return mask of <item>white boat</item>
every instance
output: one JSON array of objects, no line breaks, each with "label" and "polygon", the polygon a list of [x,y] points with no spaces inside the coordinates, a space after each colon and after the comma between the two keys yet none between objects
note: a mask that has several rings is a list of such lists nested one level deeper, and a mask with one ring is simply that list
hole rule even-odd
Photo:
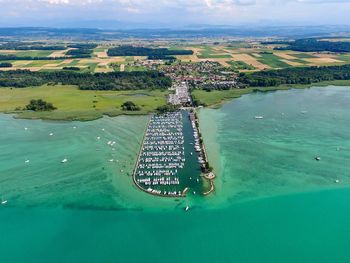
[{"label": "white boat", "polygon": [[68,162],[68,158],[67,160],[66,158],[62,160],[61,163],[67,163]]},{"label": "white boat", "polygon": [[340,181],[341,180],[337,179],[336,178],[335,183],[340,183]]},{"label": "white boat", "polygon": [[6,200],[4,200],[0,203],[3,205],[7,204],[8,201]]},{"label": "white boat", "polygon": [[25,160],[25,163],[29,163],[31,161],[29,160]]},{"label": "white boat", "polygon": [[318,156],[316,157],[315,158],[316,161],[320,161],[321,159],[322,158]]},{"label": "white boat", "polygon": [[50,132],[49,136],[53,136],[55,134],[51,133]]},{"label": "white boat", "polygon": [[190,207],[188,206],[187,205],[184,209],[186,212],[190,210]]},{"label": "white boat", "polygon": [[255,116],[255,119],[264,119],[264,117],[262,116]]}]

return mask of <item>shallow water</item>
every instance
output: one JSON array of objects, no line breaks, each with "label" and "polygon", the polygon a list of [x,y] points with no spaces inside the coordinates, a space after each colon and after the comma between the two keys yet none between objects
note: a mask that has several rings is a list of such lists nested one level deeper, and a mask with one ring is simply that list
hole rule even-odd
[{"label": "shallow water", "polygon": [[[220,109],[202,109],[200,113],[203,133],[209,146],[209,155],[218,173],[217,188],[222,202],[230,203],[244,200],[292,193],[344,187],[350,187],[350,116],[349,112],[350,92],[349,87],[330,87],[328,88],[315,88],[304,90],[295,90],[264,93],[255,93],[238,99],[226,104]],[[316,161],[315,156],[321,156],[321,161]],[[263,115],[263,120],[254,117]],[[336,184],[337,179],[340,183]]]},{"label": "shallow water", "polygon": [[[216,182],[217,192],[208,198],[168,199],[154,197],[141,192],[134,187],[130,176],[142,138],[148,117],[129,117],[105,118],[97,121],[84,123],[64,123],[22,120],[15,120],[9,115],[0,115],[0,193],[9,203],[0,208],[0,262],[249,262],[350,262],[350,255],[347,248],[350,243],[350,169],[350,116],[349,112],[350,88],[342,87],[330,87],[251,94],[226,104],[219,110],[205,109],[200,111],[201,126],[209,156],[218,176]],[[106,144],[109,140],[116,141],[117,145],[114,150]],[[192,209],[188,214],[182,211],[185,204],[190,204]],[[264,120],[255,120],[255,115],[264,115]],[[313,160],[316,155],[322,156],[320,162]],[[68,158],[68,163],[61,164],[62,158]],[[113,158],[119,162],[108,162]]]}]

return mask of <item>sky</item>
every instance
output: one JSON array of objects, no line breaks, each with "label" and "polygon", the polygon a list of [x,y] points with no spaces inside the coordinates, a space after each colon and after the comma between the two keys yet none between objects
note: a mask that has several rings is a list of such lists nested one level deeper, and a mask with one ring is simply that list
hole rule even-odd
[{"label": "sky", "polygon": [[350,25],[349,13],[350,9],[350,0],[0,0],[0,27],[13,26],[38,26],[77,27],[112,27],[116,26],[123,27],[181,27],[189,25],[273,25]]}]

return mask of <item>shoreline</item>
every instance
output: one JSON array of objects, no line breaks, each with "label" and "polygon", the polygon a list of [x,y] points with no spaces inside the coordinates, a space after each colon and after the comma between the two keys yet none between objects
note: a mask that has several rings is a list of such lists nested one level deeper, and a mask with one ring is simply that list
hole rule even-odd
[{"label": "shoreline", "polygon": [[[60,116],[60,114],[64,115],[71,112],[62,112],[51,114],[48,112],[41,112],[37,113],[33,112],[17,111],[0,111],[0,113],[12,115],[15,119],[36,120],[61,121],[79,121],[84,122],[97,120],[102,118],[106,116],[110,117],[127,116],[143,116],[152,114],[156,111],[152,111],[129,112],[121,112],[119,111],[114,113],[112,112],[96,112],[96,114],[90,114],[84,115],[84,112],[78,112],[71,111],[72,115],[68,117],[64,116]],[[213,103],[210,103],[204,106],[210,108],[220,108],[224,104],[229,101],[239,98],[244,95],[250,94],[254,92],[270,92],[282,90],[299,89],[306,89],[316,87],[339,86],[350,86],[350,80],[338,80],[334,81],[328,81],[303,85],[294,84],[292,85],[285,85],[274,87],[252,87],[244,89],[236,89],[230,91],[236,91],[236,93],[229,94],[225,97],[225,91],[216,91],[219,93],[221,92],[222,98],[218,98],[218,100]],[[199,98],[198,98],[200,102],[205,103]],[[212,92],[205,92],[209,94]]]},{"label": "shoreline", "polygon": [[[211,103],[201,107],[207,108],[211,108],[215,109],[219,108],[227,102],[242,97],[243,95],[247,95],[256,92],[268,92],[281,91],[295,89],[308,89],[316,87],[341,86],[339,87],[346,86],[350,86],[350,80],[337,80],[333,81],[327,81],[309,84],[296,84],[282,85],[274,87],[251,87],[243,89],[236,89],[236,91],[240,91],[235,94],[231,94],[227,96],[223,96],[221,99],[214,103]],[[201,102],[203,103],[200,98],[195,98],[197,99]],[[217,91],[223,93],[226,91]],[[209,94],[212,92],[206,92]]]}]

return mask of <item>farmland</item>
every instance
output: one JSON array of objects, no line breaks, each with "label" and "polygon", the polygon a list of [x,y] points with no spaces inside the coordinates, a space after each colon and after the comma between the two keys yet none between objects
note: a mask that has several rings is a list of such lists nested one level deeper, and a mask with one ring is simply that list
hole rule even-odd
[{"label": "farmland", "polygon": [[[201,41],[198,43],[190,40],[183,42],[163,40],[155,41],[151,44],[146,41],[141,40],[138,45],[147,47],[158,48],[169,48],[170,51],[177,50],[192,50],[194,54],[175,55],[178,60],[184,62],[194,62],[207,61],[218,62],[224,67],[232,68],[238,71],[254,71],[268,69],[279,69],[291,67],[308,66],[319,66],[342,65],[350,62],[350,55],[346,53],[316,52],[301,52],[289,50],[275,50],[276,45],[271,44],[267,45],[260,41],[243,40],[239,41],[223,41],[219,43],[206,40]],[[19,57],[39,57],[44,58],[39,61],[23,60],[7,61],[13,64],[13,69],[27,69],[32,71],[55,70],[59,70],[65,67],[78,67],[85,72],[100,72],[123,71],[144,70],[134,65],[134,61],[147,60],[147,56],[108,56],[108,50],[119,45],[126,45],[130,43],[123,41],[114,41],[110,43],[106,42],[96,43],[97,47],[93,49],[91,58],[70,58],[66,56],[66,52],[75,48],[68,48],[64,50],[0,50],[0,55],[15,55]],[[48,60],[43,59],[47,56]]]}]

